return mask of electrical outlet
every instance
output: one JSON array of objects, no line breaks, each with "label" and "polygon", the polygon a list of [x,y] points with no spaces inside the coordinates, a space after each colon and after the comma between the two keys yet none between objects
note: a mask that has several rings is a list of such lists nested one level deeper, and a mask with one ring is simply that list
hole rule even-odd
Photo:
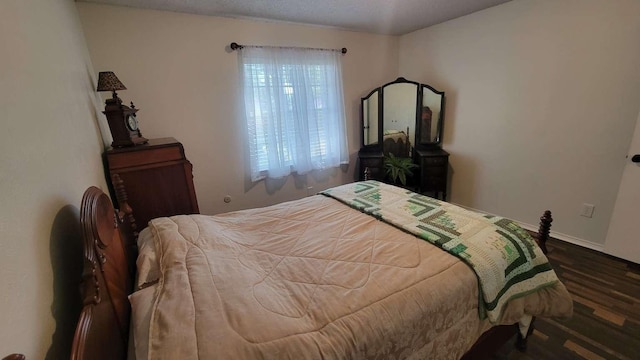
[{"label": "electrical outlet", "polygon": [[592,218],[595,207],[593,204],[583,203],[582,206],[580,213],[581,216],[589,218]]}]

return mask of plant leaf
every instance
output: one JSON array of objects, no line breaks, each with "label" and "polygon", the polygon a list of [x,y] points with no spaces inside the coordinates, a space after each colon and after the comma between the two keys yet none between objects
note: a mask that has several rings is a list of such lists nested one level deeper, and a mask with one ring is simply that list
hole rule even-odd
[{"label": "plant leaf", "polygon": [[419,167],[415,164],[414,164],[411,158],[396,157],[394,154],[390,153],[384,158],[384,168],[386,174],[392,182],[397,183],[398,179],[402,185],[406,185],[406,180],[407,176],[413,176],[412,169]]}]

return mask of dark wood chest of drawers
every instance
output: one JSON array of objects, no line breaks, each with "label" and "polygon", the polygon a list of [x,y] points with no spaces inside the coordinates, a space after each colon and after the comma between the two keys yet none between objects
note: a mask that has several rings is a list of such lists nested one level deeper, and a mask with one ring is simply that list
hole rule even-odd
[{"label": "dark wood chest of drawers", "polygon": [[183,214],[200,213],[193,184],[192,165],[186,158],[182,144],[173,138],[150,139],[147,144],[123,148],[108,148],[105,155],[110,181],[116,173],[122,180],[139,229],[146,227],[149,220],[158,217]]},{"label": "dark wood chest of drawers", "polygon": [[438,149],[420,150],[415,151],[415,161],[419,166],[419,190],[421,193],[432,192],[437,199],[439,194],[442,195],[441,199],[446,201],[448,170],[448,161],[449,153],[439,148]]}]

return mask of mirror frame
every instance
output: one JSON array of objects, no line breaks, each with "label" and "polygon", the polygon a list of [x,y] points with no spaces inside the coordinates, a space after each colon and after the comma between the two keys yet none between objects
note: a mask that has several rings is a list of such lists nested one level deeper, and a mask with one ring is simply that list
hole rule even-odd
[{"label": "mirror frame", "polygon": [[381,105],[381,121],[382,125],[381,130],[382,137],[384,137],[384,126],[385,122],[384,115],[384,100],[385,88],[393,85],[402,84],[412,84],[416,86],[416,91],[415,112],[414,127],[413,125],[414,133],[409,135],[410,137],[413,136],[411,139],[411,144],[416,144],[417,136],[418,116],[421,106],[421,95],[420,97],[421,84],[417,82],[405,79],[404,77],[398,77],[397,79],[382,86],[382,98],[380,99]]},{"label": "mirror frame", "polygon": [[[383,124],[381,113],[382,109],[382,87],[377,87],[370,92],[367,96],[361,98],[360,108],[361,112],[360,114],[361,120],[361,148],[373,149],[377,149],[379,145],[381,149],[383,138],[383,131],[381,131]],[[378,117],[377,121],[378,127],[378,142],[370,144],[365,144],[365,129],[369,129],[365,125],[364,109],[364,105],[365,101],[369,100],[377,91],[378,110]]]},{"label": "mirror frame", "polygon": [[[409,80],[399,76],[396,80],[375,88],[369,92],[367,96],[361,98],[360,107],[361,139],[361,149],[367,152],[376,151],[382,151],[383,136],[384,130],[384,91],[387,86],[404,83],[416,84],[417,86],[415,107],[416,113],[414,132],[411,138],[413,147],[417,149],[440,147],[443,135],[445,107],[445,91],[439,91],[427,84]],[[440,112],[437,121],[437,132],[434,137],[434,141],[428,142],[419,142],[422,131],[420,126],[423,97],[425,91],[430,91],[437,95],[441,95]],[[376,92],[378,97],[378,117],[377,121],[378,127],[378,139],[377,143],[371,144],[365,144],[365,124],[364,109],[365,101],[369,100]]]},{"label": "mirror frame", "polygon": [[[416,118],[416,126],[415,143],[422,147],[432,147],[441,145],[444,124],[445,102],[445,95],[444,91],[439,91],[427,84],[420,84],[419,89],[418,99],[420,103],[418,110],[418,114]],[[440,110],[439,115],[437,121],[437,132],[435,135],[435,140],[428,142],[420,142],[422,129],[420,125],[422,104],[424,98],[424,94],[425,88],[434,93],[441,96],[440,103]]]}]

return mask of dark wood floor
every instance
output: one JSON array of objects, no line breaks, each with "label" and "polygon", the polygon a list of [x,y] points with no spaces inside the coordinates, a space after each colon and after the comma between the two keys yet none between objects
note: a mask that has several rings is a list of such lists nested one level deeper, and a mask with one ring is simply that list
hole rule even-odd
[{"label": "dark wood floor", "polygon": [[574,314],[572,319],[564,322],[545,318],[537,318],[534,332],[529,340],[527,352],[522,353],[514,349],[513,341],[505,345],[495,357],[497,359],[640,359],[640,266],[607,255],[558,240],[551,239],[547,244],[549,250],[548,257],[559,277],[573,297],[574,303]]}]

